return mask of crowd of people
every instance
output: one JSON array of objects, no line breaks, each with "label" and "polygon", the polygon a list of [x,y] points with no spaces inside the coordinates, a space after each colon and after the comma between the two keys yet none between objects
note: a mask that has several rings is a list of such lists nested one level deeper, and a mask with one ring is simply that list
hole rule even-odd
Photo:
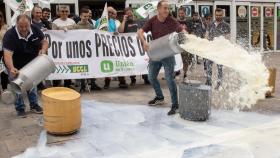
[{"label": "crowd of people", "polygon": [[[66,5],[60,5],[58,8],[58,16],[51,21],[51,10],[47,8],[42,8],[35,6],[32,11],[32,16],[21,15],[17,18],[16,25],[8,29],[4,22],[3,14],[0,12],[0,42],[3,46],[1,46],[1,54],[4,58],[5,65],[8,71],[1,73],[1,83],[3,90],[7,89],[8,82],[17,75],[19,69],[35,58],[39,54],[47,54],[48,44],[44,37],[43,32],[47,30],[62,30],[66,31],[80,29],[98,29],[100,25],[100,19],[92,19],[92,10],[87,6],[80,8],[80,15],[70,17],[70,8]],[[223,10],[219,9],[215,9],[215,21],[213,21],[210,14],[206,15],[202,18],[197,11],[193,13],[191,20],[187,19],[185,8],[181,7],[178,10],[178,18],[174,17],[170,14],[168,1],[163,0],[158,3],[158,14],[145,20],[138,20],[135,16],[132,8],[126,8],[123,12],[124,14],[120,21],[118,19],[117,12],[112,6],[108,7],[108,27],[105,31],[111,32],[115,34],[137,32],[145,50],[148,51],[149,45],[144,37],[144,32],[151,32],[154,40],[173,32],[183,32],[196,35],[197,37],[204,38],[211,40],[218,36],[224,36],[229,39],[230,30],[229,25],[223,21]],[[167,115],[171,115],[175,114],[178,107],[178,103],[177,88],[174,79],[176,74],[180,74],[180,72],[174,72],[175,60],[174,56],[158,61],[149,61],[148,75],[142,75],[145,84],[150,85],[155,89],[156,96],[153,100],[149,101],[148,105],[159,105],[164,103],[164,97],[158,79],[159,70],[163,65],[165,72],[165,77],[170,91],[172,102],[172,106]],[[37,92],[37,88],[44,89],[45,85],[41,82],[38,86],[28,92],[28,96],[31,110],[36,113],[42,113],[42,108],[38,105]],[[184,78],[187,78],[188,65],[200,64],[198,57],[194,56],[187,52],[182,52]],[[101,90],[102,88],[96,84],[96,79],[82,79],[75,82],[80,83],[80,92],[84,92],[89,84],[91,90]],[[20,117],[26,117],[25,106],[22,96],[17,93],[16,109]],[[205,59],[204,61],[204,67],[207,73],[206,85],[212,85],[212,68],[213,62]],[[52,87],[62,86],[71,88],[73,85],[72,80],[53,80]],[[120,76],[116,78],[119,82],[119,87],[125,89],[129,86],[124,76]],[[107,77],[104,81],[104,89],[109,89],[112,78]],[[219,73],[218,78],[219,78],[217,86],[221,86],[222,76],[222,66],[218,66]],[[135,86],[136,82],[136,76],[130,76],[130,86]]]}]

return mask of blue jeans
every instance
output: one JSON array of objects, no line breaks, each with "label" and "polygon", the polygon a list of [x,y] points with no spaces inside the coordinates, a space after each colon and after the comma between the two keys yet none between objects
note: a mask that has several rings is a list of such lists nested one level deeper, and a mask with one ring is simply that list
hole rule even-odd
[{"label": "blue jeans", "polygon": [[158,77],[158,75],[162,66],[164,67],[165,74],[165,78],[167,82],[171,96],[172,104],[172,108],[178,108],[178,104],[177,87],[174,78],[175,59],[174,55],[173,57],[169,57],[161,60],[162,61],[150,61],[149,64],[149,72],[148,76],[149,80],[155,91],[157,97],[160,98],[164,98],[160,84],[157,77]]},{"label": "blue jeans", "polygon": [[[206,69],[207,77],[206,84],[212,86],[212,71],[213,61],[207,60],[206,61]],[[222,84],[221,83],[223,76],[223,66],[221,65],[217,65],[218,69],[218,84]]]},{"label": "blue jeans", "polygon": [[[38,99],[37,86],[34,86],[31,90],[27,91],[27,94],[29,101],[31,107],[35,105],[38,105]],[[19,110],[25,110],[25,106],[23,97],[21,93],[16,93],[15,109],[18,111]],[[9,77],[10,81],[13,81],[13,77],[9,74]]]}]

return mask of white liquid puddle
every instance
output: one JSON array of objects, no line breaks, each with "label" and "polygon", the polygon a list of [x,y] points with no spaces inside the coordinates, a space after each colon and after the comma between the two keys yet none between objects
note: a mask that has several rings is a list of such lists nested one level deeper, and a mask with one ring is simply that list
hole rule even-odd
[{"label": "white liquid puddle", "polygon": [[[267,69],[262,60],[261,54],[257,53],[250,53],[240,46],[232,44],[229,40],[227,40],[222,37],[217,38],[213,41],[209,41],[205,39],[198,38],[193,35],[187,35],[187,42],[180,46],[188,52],[213,61],[218,64],[223,65],[234,70],[234,71],[238,73],[239,78],[235,75],[231,75],[231,77],[226,80],[222,81],[230,87],[233,82],[233,86],[237,87],[236,89],[228,91],[228,100],[229,105],[226,106],[241,109],[245,107],[251,108],[252,105],[256,104],[258,100],[265,98],[265,93],[270,89],[267,85],[269,76],[269,73]],[[237,86],[236,80],[240,80]]]},{"label": "white liquid puddle", "polygon": [[[155,108],[144,106],[129,106],[109,104],[94,102],[84,102],[82,107],[83,113],[83,124],[78,137],[82,139],[68,141],[62,145],[46,146],[46,133],[42,133],[37,147],[29,148],[22,154],[14,157],[17,158],[86,158],[90,157],[99,158],[237,158],[264,158],[262,157],[276,158],[280,158],[280,150],[278,149],[280,145],[280,116],[269,116],[253,113],[247,113],[241,112],[237,114],[232,111],[212,111],[212,115],[209,121],[205,122],[192,122],[180,119],[178,115],[174,117],[166,117],[167,108]],[[234,45],[222,37],[210,42],[207,40],[197,38],[192,35],[187,35],[189,42],[181,46],[186,50],[204,58],[210,59],[216,63],[227,66],[239,73],[240,79],[237,88],[229,92],[229,98],[230,106],[239,108],[250,107],[256,103],[259,99],[263,99],[268,89],[266,85],[269,74],[259,54],[250,54],[242,48]],[[231,81],[223,81],[230,86]]]},{"label": "white liquid puddle", "polygon": [[87,158],[91,157],[98,158],[195,158],[261,158],[265,157],[272,158],[279,158],[280,154],[279,146],[280,142],[279,136],[280,130],[280,116],[268,116],[255,113],[245,113],[243,112],[235,113],[231,111],[212,111],[212,116],[208,122],[194,122],[183,120],[177,115],[174,117],[169,117],[165,115],[169,108],[154,108],[146,106],[127,105],[119,105],[89,101],[83,103],[82,109],[83,115],[83,125],[76,137],[81,139],[69,141],[61,145],[46,146],[46,134],[42,132],[38,145],[28,149],[22,154],[15,157],[16,158]]}]

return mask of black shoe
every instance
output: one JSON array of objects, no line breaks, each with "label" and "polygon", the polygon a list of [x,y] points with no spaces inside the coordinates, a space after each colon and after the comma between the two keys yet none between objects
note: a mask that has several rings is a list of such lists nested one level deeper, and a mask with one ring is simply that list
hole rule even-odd
[{"label": "black shoe", "polygon": [[177,109],[179,108],[175,107],[177,108],[171,108],[171,110],[166,114],[170,116],[171,115],[173,115],[177,113]]},{"label": "black shoe", "polygon": [[164,98],[160,98],[156,97],[155,98],[147,103],[151,106],[161,105],[164,104]]},{"label": "black shoe", "polygon": [[86,87],[84,86],[81,87],[79,92],[82,93],[86,91]]},{"label": "black shoe", "polygon": [[136,84],[136,82],[132,82],[131,81],[130,86],[135,86]]},{"label": "black shoe", "polygon": [[144,80],[144,84],[146,85],[150,85],[150,81],[148,80]]},{"label": "black shoe", "polygon": [[211,82],[207,80],[205,84],[205,85],[210,86],[212,86],[212,83]]},{"label": "black shoe", "polygon": [[136,79],[135,78],[131,78],[131,81],[130,86],[135,86],[136,84]]},{"label": "black shoe", "polygon": [[123,89],[127,89],[128,87],[129,86],[125,83],[120,83],[119,86],[119,88]]},{"label": "black shoe", "polygon": [[21,118],[26,118],[27,116],[25,110],[17,110],[17,116]]},{"label": "black shoe", "polygon": [[104,87],[104,89],[109,89],[110,85],[109,84],[105,84]]},{"label": "black shoe", "polygon": [[43,113],[43,109],[38,105],[37,104],[35,105],[30,105],[30,111],[37,114],[42,114]]},{"label": "black shoe", "polygon": [[96,84],[96,83],[92,83],[91,86],[91,90],[96,91],[94,90],[98,91],[102,89]]},{"label": "black shoe", "polygon": [[219,90],[219,89],[221,86],[221,82],[217,82],[217,84],[215,88],[215,90]]},{"label": "black shoe", "polygon": [[175,72],[175,77],[180,75],[181,74],[180,70]]}]

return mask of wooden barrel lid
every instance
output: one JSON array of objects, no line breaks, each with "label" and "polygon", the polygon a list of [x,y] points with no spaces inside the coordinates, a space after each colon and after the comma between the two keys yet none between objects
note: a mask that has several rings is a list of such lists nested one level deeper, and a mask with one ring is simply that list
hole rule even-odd
[{"label": "wooden barrel lid", "polygon": [[52,87],[54,88],[49,88],[43,91],[42,90],[42,95],[43,95],[50,98],[60,100],[74,100],[80,98],[80,94],[74,90],[70,89],[71,88],[59,87]]}]

